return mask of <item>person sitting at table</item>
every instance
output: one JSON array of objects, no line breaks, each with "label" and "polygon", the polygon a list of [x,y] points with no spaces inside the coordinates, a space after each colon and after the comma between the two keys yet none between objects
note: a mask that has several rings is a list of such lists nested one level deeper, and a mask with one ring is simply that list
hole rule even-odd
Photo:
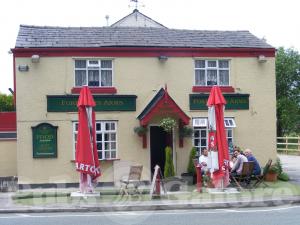
[{"label": "person sitting at table", "polygon": [[245,156],[247,157],[248,161],[253,161],[254,163],[253,175],[260,175],[261,173],[261,168],[257,160],[253,155],[251,150],[250,149],[246,149],[244,152]]},{"label": "person sitting at table", "polygon": [[208,170],[207,166],[208,162],[208,152],[207,148],[204,148],[202,152],[202,154],[199,158],[199,164],[201,165],[201,169],[202,175],[206,173]]},{"label": "person sitting at table", "polygon": [[234,156],[236,157],[236,161],[235,161],[231,170],[231,175],[233,176],[242,174],[241,173],[243,168],[243,164],[244,162],[248,162],[248,161],[247,157],[241,154],[239,149],[235,149],[237,150],[234,150]]}]

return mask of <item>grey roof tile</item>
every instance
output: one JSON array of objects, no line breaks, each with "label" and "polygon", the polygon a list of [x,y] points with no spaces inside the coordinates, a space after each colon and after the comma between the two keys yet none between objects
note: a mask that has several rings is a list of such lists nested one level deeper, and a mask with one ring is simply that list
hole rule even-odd
[{"label": "grey roof tile", "polygon": [[126,27],[61,27],[39,26],[21,25],[19,31],[15,47],[18,48],[52,48],[75,47],[162,47],[186,47],[209,48],[220,48],[218,47],[228,48],[232,47],[239,48],[274,48],[248,31],[215,31],[187,30],[160,28]]}]

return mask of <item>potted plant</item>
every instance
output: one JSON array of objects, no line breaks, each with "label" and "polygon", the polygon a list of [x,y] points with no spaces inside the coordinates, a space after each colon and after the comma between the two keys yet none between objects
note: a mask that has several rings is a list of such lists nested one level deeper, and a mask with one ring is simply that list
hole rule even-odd
[{"label": "potted plant", "polygon": [[194,161],[193,161],[196,157],[196,149],[194,146],[191,150],[189,157],[189,160],[187,169],[187,173],[182,173],[181,176],[184,181],[189,185],[192,185],[196,180],[195,176],[196,176],[195,166],[194,165]]},{"label": "potted plant", "polygon": [[267,173],[266,172],[265,180],[270,182],[274,182],[277,181],[277,177],[279,173],[279,169],[277,165],[276,164],[272,164],[274,165],[271,165]]},{"label": "potted plant", "polygon": [[172,118],[168,117],[164,118],[163,118],[160,123],[159,126],[161,127],[168,133],[172,132],[173,128],[175,128],[177,125],[176,120]]},{"label": "potted plant", "polygon": [[146,134],[148,130],[148,128],[143,126],[136,126],[138,127],[134,127],[134,132],[140,136],[142,136]]},{"label": "potted plant", "polygon": [[202,176],[202,182],[204,187],[210,188],[214,188],[214,185],[213,185],[211,177],[208,175],[206,174]]},{"label": "potted plant", "polygon": [[179,137],[182,138],[187,137],[191,137],[193,134],[193,128],[192,128],[188,126],[184,126],[180,129],[179,130]]}]

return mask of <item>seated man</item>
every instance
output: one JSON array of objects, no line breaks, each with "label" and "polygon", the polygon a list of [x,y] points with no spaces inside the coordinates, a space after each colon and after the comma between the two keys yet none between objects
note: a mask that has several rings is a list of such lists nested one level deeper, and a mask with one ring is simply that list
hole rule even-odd
[{"label": "seated man", "polygon": [[205,174],[208,170],[207,166],[208,162],[208,151],[205,147],[202,152],[202,154],[199,158],[199,164],[201,164],[201,169],[202,175]]},{"label": "seated man", "polygon": [[253,155],[251,150],[250,149],[246,149],[244,152],[245,156],[247,157],[248,161],[253,161],[254,163],[253,175],[260,175],[261,173],[261,168],[257,160]]},{"label": "seated man", "polygon": [[236,158],[236,161],[235,161],[231,170],[231,175],[233,176],[242,174],[241,173],[243,168],[243,164],[244,162],[248,162],[248,158],[247,160],[246,156],[242,155],[239,149],[233,151],[235,152],[233,153]]}]

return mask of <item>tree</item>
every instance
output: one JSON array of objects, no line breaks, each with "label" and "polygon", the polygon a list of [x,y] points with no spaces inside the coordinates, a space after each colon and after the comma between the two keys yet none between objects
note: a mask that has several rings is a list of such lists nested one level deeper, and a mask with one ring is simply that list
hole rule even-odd
[{"label": "tree", "polygon": [[291,48],[287,49],[281,47],[277,50],[276,59],[276,87],[277,109],[277,135],[279,136],[288,135],[292,133],[300,133],[300,54],[296,50]]},{"label": "tree", "polygon": [[196,157],[196,149],[194,146],[191,150],[189,157],[188,168],[187,167],[187,172],[192,174],[195,175],[196,173],[195,167],[194,165],[194,161],[193,161]]},{"label": "tree", "polygon": [[167,146],[165,149],[165,161],[164,172],[164,176],[165,178],[174,176],[175,174],[174,166],[172,156],[172,151],[171,147]]},{"label": "tree", "polygon": [[0,93],[0,112],[7,111],[12,111],[16,110],[14,108],[13,96],[12,95],[8,95]]}]

